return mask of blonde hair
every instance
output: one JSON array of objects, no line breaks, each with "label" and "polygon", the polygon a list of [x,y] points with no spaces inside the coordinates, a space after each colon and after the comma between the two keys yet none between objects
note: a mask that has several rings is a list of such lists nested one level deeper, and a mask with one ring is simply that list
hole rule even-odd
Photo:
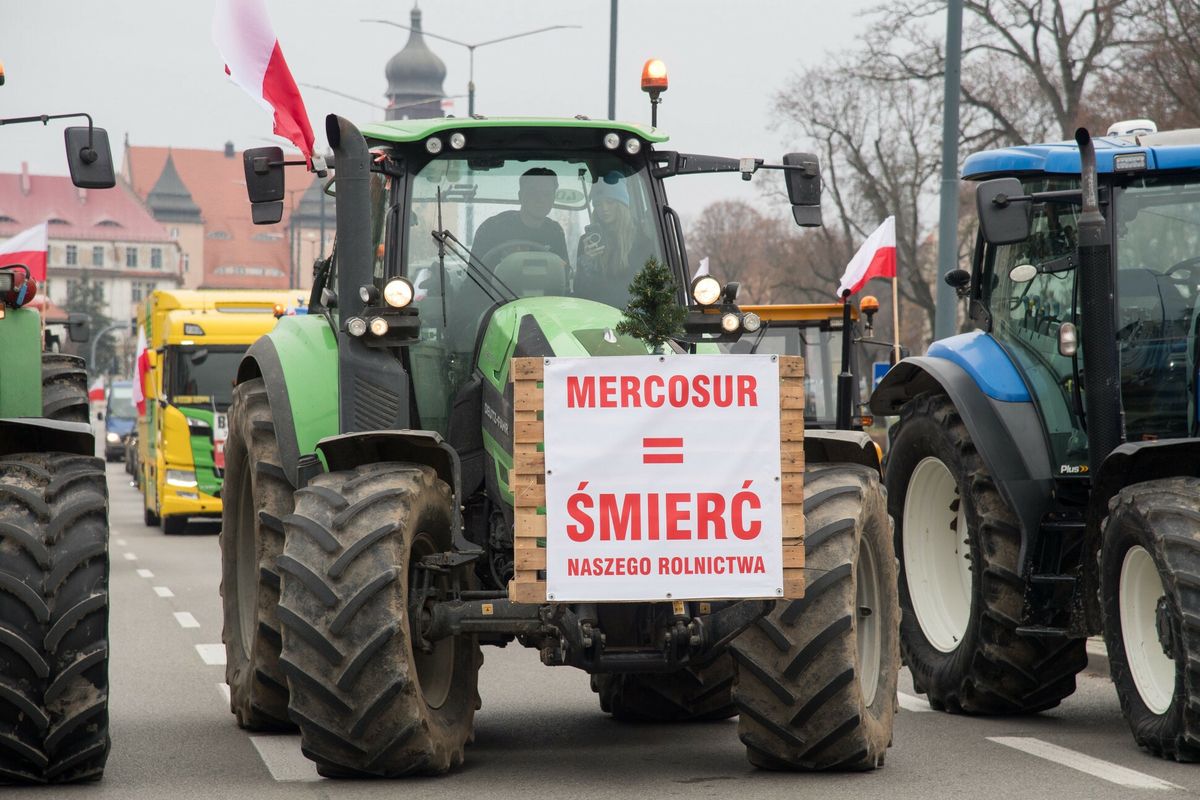
[{"label": "blonde hair", "polygon": [[636,231],[629,206],[616,200],[604,199],[614,207],[614,221],[609,227],[611,233],[606,242],[606,249],[601,264],[601,271],[608,277],[618,277],[629,271],[629,257],[633,247]]}]

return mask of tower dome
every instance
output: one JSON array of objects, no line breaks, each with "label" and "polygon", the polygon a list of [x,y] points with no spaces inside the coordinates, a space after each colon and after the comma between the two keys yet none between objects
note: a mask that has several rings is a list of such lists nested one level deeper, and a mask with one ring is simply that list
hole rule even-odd
[{"label": "tower dome", "polygon": [[444,62],[430,50],[421,31],[422,12],[415,5],[411,13],[411,32],[405,47],[391,58],[386,65],[385,72],[388,82],[387,97],[389,104],[387,119],[426,118],[443,116],[441,103],[445,96],[443,86],[446,73]]}]

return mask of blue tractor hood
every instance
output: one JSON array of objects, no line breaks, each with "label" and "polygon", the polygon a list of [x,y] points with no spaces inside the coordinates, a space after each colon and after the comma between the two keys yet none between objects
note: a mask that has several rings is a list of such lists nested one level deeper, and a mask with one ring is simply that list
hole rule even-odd
[{"label": "blue tractor hood", "polygon": [[[1150,172],[1162,170],[1200,169],[1200,128],[1130,136],[1107,136],[1094,138],[1098,173],[1111,173],[1115,171],[1115,160],[1118,155],[1146,154],[1146,166],[1137,172]],[[1001,176],[1018,176],[1022,174],[1046,174],[1079,175],[1080,163],[1078,148],[1074,141],[1009,147],[977,153],[970,156],[964,162],[962,177],[967,180],[980,180]]]}]

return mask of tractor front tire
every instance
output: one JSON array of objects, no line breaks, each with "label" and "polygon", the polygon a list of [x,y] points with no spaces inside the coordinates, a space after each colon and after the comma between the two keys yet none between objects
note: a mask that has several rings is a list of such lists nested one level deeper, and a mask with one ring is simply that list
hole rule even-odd
[{"label": "tractor front tire", "polygon": [[421,572],[421,558],[452,550],[452,492],[428,466],[404,463],[380,463],[318,476],[307,487],[296,492],[296,513],[284,519],[285,549],[278,563],[283,582],[279,613],[283,636],[282,663],[291,693],[289,712],[301,731],[302,750],[327,777],[394,777],[413,774],[441,774],[461,764],[479,703],[477,680],[482,658],[475,637],[442,638],[423,652],[417,645],[423,610],[410,605],[410,588]]},{"label": "tractor front tire", "polygon": [[897,577],[885,496],[876,470],[853,464],[810,465],[805,471],[805,569],[809,578],[803,599],[777,602],[771,612],[736,638],[732,645],[736,670],[733,698],[739,713],[738,731],[751,763],[761,768],[783,770],[869,770],[882,766],[891,741],[899,669]]},{"label": "tractor front tire", "polygon": [[1200,709],[1193,700],[1200,694],[1200,478],[1182,477],[1143,482],[1127,487],[1112,500],[1103,529],[1100,567],[1105,636],[1111,673],[1124,714],[1137,744],[1156,756],[1187,762],[1200,761]]},{"label": "tractor front tire", "polygon": [[732,657],[725,652],[715,660],[701,667],[689,667],[668,673],[629,673],[592,675],[591,688],[598,693],[602,710],[620,721],[637,722],[676,722],[721,720],[737,715],[738,711],[732,700],[734,669]]},{"label": "tractor front tire", "polygon": [[90,423],[90,414],[86,366],[83,358],[60,353],[44,352],[42,356],[42,382],[43,416],[51,420]]},{"label": "tractor front tire", "polygon": [[1018,519],[998,491],[950,398],[926,393],[905,404],[893,433],[886,474],[890,514],[895,522],[896,551],[900,561],[901,650],[918,692],[926,693],[932,708],[958,713],[999,714],[1031,713],[1053,708],[1076,689],[1075,677],[1086,665],[1085,639],[1038,638],[1017,633],[1024,610],[1024,588],[1019,557],[1021,541]]},{"label": "tractor front tire", "polygon": [[236,386],[229,412],[230,431],[226,446],[227,471],[224,477],[222,523],[220,539],[222,569],[223,639],[227,654],[226,679],[230,689],[231,708],[241,727],[251,730],[295,730],[287,715],[288,695],[286,680],[280,665],[281,636],[277,611],[281,583],[275,560],[283,552],[283,520],[294,508],[293,490],[284,473],[264,381],[258,377]]},{"label": "tractor front tire", "polygon": [[0,648],[0,782],[44,784],[96,780],[101,778],[109,749],[108,716],[108,540],[107,495],[103,462],[96,458],[56,453],[9,455],[0,460]]}]

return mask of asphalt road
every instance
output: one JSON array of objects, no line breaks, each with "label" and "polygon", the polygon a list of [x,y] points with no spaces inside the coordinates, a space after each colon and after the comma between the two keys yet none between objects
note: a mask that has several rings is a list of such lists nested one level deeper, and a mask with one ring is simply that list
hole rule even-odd
[{"label": "asphalt road", "polygon": [[568,668],[543,668],[533,650],[487,648],[479,686],[483,702],[465,767],[443,778],[348,783],[321,779],[300,752],[297,735],[250,735],[238,728],[225,696],[216,526],[193,525],[186,535],[170,537],[142,523],[140,497],[118,463],[108,467],[111,502],[111,722],[113,746],[104,780],[94,785],[21,790],[24,794],[60,797],[200,799],[228,797],[287,798],[393,797],[400,792],[419,797],[610,798],[621,800],[644,797],[843,798],[1113,798],[1200,793],[1200,767],[1155,759],[1134,748],[1109,680],[1099,670],[1081,674],[1079,690],[1056,710],[1027,718],[981,719],[936,713],[913,694],[907,674],[901,680],[901,706],[886,767],[873,773],[800,775],[756,771],[746,760],[733,721],[687,725],[627,725],[602,714],[585,674]]}]

